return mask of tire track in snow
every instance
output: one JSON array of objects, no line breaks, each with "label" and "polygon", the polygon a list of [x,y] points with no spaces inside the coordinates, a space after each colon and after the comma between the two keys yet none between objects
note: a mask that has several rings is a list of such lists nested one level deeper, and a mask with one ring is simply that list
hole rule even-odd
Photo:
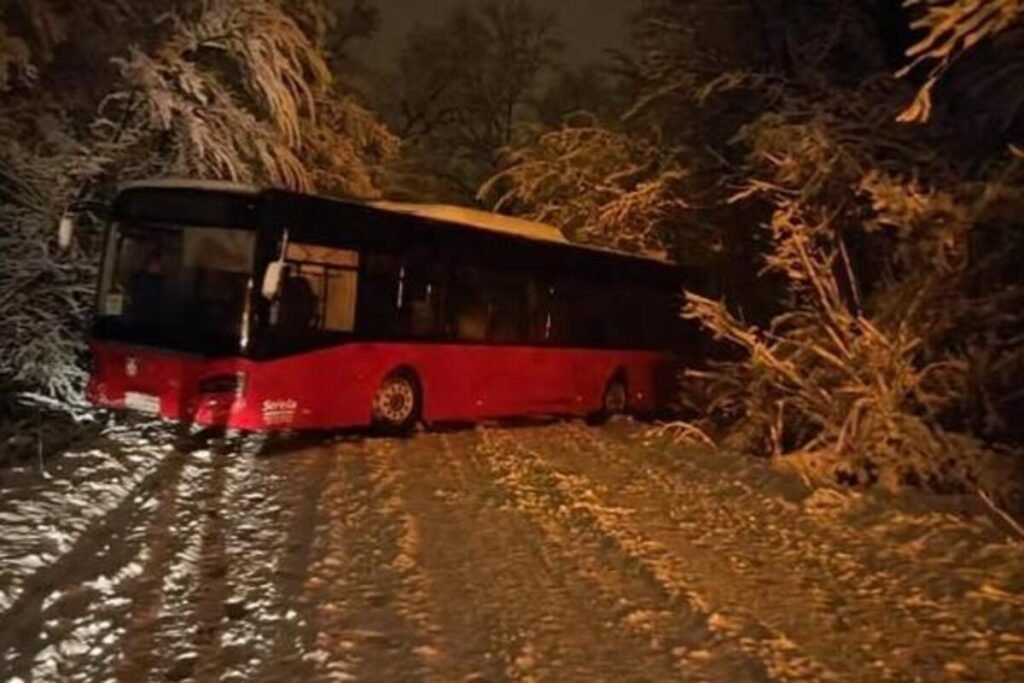
[{"label": "tire track in snow", "polygon": [[436,608],[431,599],[431,581],[418,562],[422,551],[422,535],[419,521],[409,505],[397,464],[402,458],[417,457],[417,448],[413,440],[378,441],[379,447],[371,448],[369,462],[381,496],[381,508],[393,527],[396,552],[390,566],[398,578],[393,605],[403,619],[417,630],[417,641],[413,652],[419,659],[424,680],[429,682],[446,683],[452,678],[451,662],[447,655],[449,648],[443,636]]},{"label": "tire track in snow", "polygon": [[[258,664],[257,673],[250,674],[255,680],[301,680],[313,674],[312,662],[303,656],[313,648],[308,616],[312,607],[305,589],[326,512],[323,499],[329,475],[335,464],[330,448],[314,447],[280,456],[271,456],[266,462],[267,467],[292,469],[285,479],[283,488],[276,493],[278,511],[285,512],[285,519],[277,519],[272,523],[286,530],[275,549],[272,563],[273,571],[266,579],[273,582],[274,600],[253,610],[253,616],[272,629],[264,651],[255,653],[249,664]],[[253,599],[260,586],[250,585],[245,587]]]},{"label": "tire track in snow", "polygon": [[190,600],[192,632],[191,651],[187,653],[191,660],[174,672],[176,676],[191,672],[198,680],[215,680],[222,669],[220,648],[227,592],[227,560],[225,544],[225,515],[236,512],[227,496],[228,473],[240,455],[221,448],[214,451],[213,466],[208,487],[199,504],[201,509],[197,531],[199,535],[199,556],[195,568],[200,577]]},{"label": "tire track in snow", "polygon": [[275,673],[275,655],[287,649],[284,621],[293,610],[302,575],[303,549],[301,534],[310,533],[315,526],[320,484],[329,460],[310,450],[297,449],[286,455],[257,455],[235,452],[224,483],[224,507],[221,520],[221,533],[226,571],[223,578],[223,590],[208,594],[209,605],[200,605],[200,613],[207,612],[211,619],[219,612],[221,620],[215,636],[210,639],[196,666],[199,680],[246,681],[274,678],[289,681],[292,677]]},{"label": "tire track in snow", "polygon": [[[484,432],[482,451],[491,476],[501,487],[504,505],[525,516],[541,534],[544,541],[542,548],[551,565],[558,568],[574,603],[600,606],[607,627],[618,634],[621,662],[628,668],[621,672],[597,670],[594,675],[605,676],[609,673],[643,675],[645,680],[666,680],[672,678],[691,680],[712,680],[716,672],[731,681],[764,680],[761,671],[731,653],[721,653],[712,666],[702,660],[691,661],[679,656],[683,650],[704,652],[715,645],[701,615],[676,600],[638,571],[632,558],[622,553],[607,537],[595,533],[588,524],[579,524],[587,506],[580,501],[556,495],[550,480],[542,477],[523,460],[519,447],[522,430]],[[611,515],[629,514],[627,510],[604,509]]]},{"label": "tire track in snow", "polygon": [[[415,456],[398,459],[410,508],[415,510],[423,538],[419,563],[428,575],[439,622],[444,625],[449,658],[459,676],[489,680],[665,680],[676,675],[673,664],[666,659],[652,660],[635,656],[645,641],[616,627],[615,606],[595,599],[592,582],[573,572],[569,558],[549,541],[522,512],[504,504],[510,495],[494,478],[489,467],[490,430],[479,429],[474,432],[418,437]],[[419,443],[429,444],[432,457],[427,457]]]},{"label": "tire track in snow", "polygon": [[132,615],[123,639],[116,674],[120,680],[144,680],[148,678],[179,680],[190,676],[197,657],[192,647],[195,626],[191,605],[204,580],[200,563],[201,559],[204,501],[219,500],[223,481],[224,457],[214,457],[209,451],[202,450],[190,453],[172,492],[164,491],[164,505],[145,534],[148,559],[133,596]]},{"label": "tire track in snow", "polygon": [[[492,462],[496,479],[506,485],[512,496],[512,504],[535,520],[540,527],[547,529],[552,543],[565,543],[591,575],[602,577],[609,595],[620,595],[619,628],[646,636],[648,656],[671,657],[678,675],[686,680],[733,681],[800,680],[831,680],[831,673],[812,663],[801,676],[783,676],[777,666],[773,671],[759,652],[751,651],[746,642],[723,631],[718,617],[709,610],[706,601],[664,561],[664,550],[631,526],[631,510],[603,505],[592,492],[592,482],[549,468],[540,454],[525,444],[533,434],[541,434],[545,452],[558,447],[566,433],[564,426],[493,433]],[[579,450],[579,444],[561,444]]]},{"label": "tire track in snow", "polygon": [[425,577],[425,587],[435,608],[434,615],[443,632],[443,656],[452,680],[506,681],[505,670],[516,657],[507,648],[517,638],[515,630],[506,625],[506,619],[484,603],[481,585],[462,576],[473,569],[472,561],[458,551],[467,551],[474,542],[473,534],[463,530],[466,520],[474,519],[485,526],[491,517],[478,514],[488,496],[487,481],[474,461],[475,453],[471,447],[464,447],[461,453],[455,453],[456,444],[466,446],[470,444],[465,435],[420,434],[399,448],[394,465],[408,508],[414,512],[419,539],[415,560]]},{"label": "tire track in snow", "polygon": [[333,461],[324,492],[322,528],[305,588],[311,645],[306,657],[323,680],[426,680],[431,678],[433,639],[427,631],[429,620],[420,601],[409,590],[415,567],[406,555],[406,526],[400,499],[387,463],[393,444],[378,439],[341,444],[330,452]]},{"label": "tire track in snow", "polygon": [[[639,447],[635,433],[576,431],[591,444],[600,462],[586,462],[561,451],[551,451],[555,459],[605,479],[642,482],[642,487],[608,487],[613,499],[629,501],[650,520],[671,519],[675,530],[649,523],[664,542],[693,564],[702,563],[705,590],[733,609],[749,613],[787,635],[851,680],[911,680],[925,671],[938,680],[958,680],[968,672],[984,680],[1018,680],[1024,660],[1009,654],[1012,647],[1021,653],[1021,605],[1017,605],[1016,619],[979,618],[973,614],[955,568],[976,561],[964,547],[952,554],[938,547],[938,567],[912,540],[913,551],[902,557],[903,538],[875,533],[866,519],[853,527],[830,514],[808,514],[816,496],[811,496],[801,508],[763,490],[777,484],[782,476],[748,462],[737,461],[734,475],[688,460],[684,451],[662,442],[656,449]],[[980,535],[960,521],[945,518],[940,536],[944,541]],[[1024,551],[1006,546],[985,549],[1005,555],[996,566],[1021,567],[1007,553],[1024,559]],[[928,571],[940,594],[926,598]],[[890,505],[878,513],[896,515]],[[1009,602],[1003,611],[1015,611]]]}]

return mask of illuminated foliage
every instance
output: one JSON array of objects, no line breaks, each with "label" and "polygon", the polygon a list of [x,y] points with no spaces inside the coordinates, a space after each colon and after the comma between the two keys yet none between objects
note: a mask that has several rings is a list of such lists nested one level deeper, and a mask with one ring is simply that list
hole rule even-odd
[{"label": "illuminated foliage", "polygon": [[507,167],[486,183],[481,190],[481,198],[491,198],[496,211],[519,214],[560,227],[569,238],[578,241],[603,244],[633,251],[658,250],[664,247],[672,221],[687,207],[681,193],[686,175],[672,154],[653,142],[603,128],[595,121],[583,122],[541,134],[534,143],[508,152]]},{"label": "illuminated foliage", "polygon": [[[825,0],[803,3],[678,0],[648,0],[638,16],[633,74],[634,101],[617,121],[544,131],[506,155],[508,165],[484,190],[501,208],[567,224],[576,237],[629,248],[647,247],[652,236],[674,245],[675,254],[695,253],[678,245],[704,244],[700,261],[709,277],[692,285],[685,313],[725,343],[727,360],[690,374],[682,398],[698,411],[698,422],[682,425],[686,434],[718,433],[731,447],[780,457],[816,478],[900,486],[912,483],[947,490],[984,488],[1006,503],[1018,495],[1007,472],[1016,465],[995,443],[1020,438],[1011,416],[1022,403],[1017,389],[1024,376],[1021,312],[1024,292],[1010,265],[1021,257],[1024,240],[1001,236],[999,246],[984,246],[981,236],[1001,235],[1023,205],[1021,166],[1004,145],[972,143],[984,118],[1005,105],[1001,97],[982,101],[970,118],[942,117],[926,126],[902,127],[897,118],[913,88],[895,77],[912,42],[901,2],[862,4]],[[628,221],[604,220],[603,210],[647,183],[673,190],[654,202],[629,203]],[[914,49],[918,65],[972,46],[934,36]],[[971,67],[1013,71],[1010,57]],[[950,97],[969,91],[951,79]],[[962,11],[986,3],[957,3]]]},{"label": "illuminated foliage", "polygon": [[[899,120],[907,122],[923,122],[929,119],[932,109],[932,91],[945,73],[956,61],[983,42],[991,40],[1018,24],[1024,16],[1024,2],[1016,0],[904,0],[904,4],[910,9],[921,8],[923,15],[913,23],[913,27],[924,31],[926,35],[906,51],[913,61],[898,72],[904,76],[920,66],[927,65],[929,69],[926,79],[913,101],[900,115]],[[1012,76],[1019,77],[1022,64],[1004,61],[993,68],[984,68],[982,78],[1004,82]],[[1021,98],[1014,98],[1015,109],[1021,105]],[[1015,44],[1018,51],[1020,47],[1019,39]]]},{"label": "illuminated foliage", "polygon": [[[94,209],[119,181],[148,176],[185,175],[330,191],[358,197],[377,197],[377,168],[397,151],[397,140],[329,71],[349,37],[367,31],[341,23],[365,13],[365,4],[293,0],[20,0],[5,4],[0,21],[0,223],[4,259],[0,263],[0,317],[10,331],[0,342],[0,382],[69,396],[80,386],[81,327],[91,307],[91,280],[98,248]],[[84,227],[71,254],[55,254],[55,229],[60,216],[68,209],[77,214]]]},{"label": "illuminated foliage", "polygon": [[[172,15],[167,19],[170,37],[150,54],[135,48],[117,62],[124,78],[124,87],[108,96],[101,125],[114,130],[126,116],[132,120],[127,134],[146,150],[154,148],[153,134],[174,152],[169,168],[179,174],[276,184],[311,191],[316,185],[363,197],[374,193],[367,163],[389,154],[396,145],[388,133],[351,98],[334,96],[330,89],[331,75],[317,44],[281,6],[265,0],[210,0],[196,17]],[[333,163],[313,166],[306,161],[312,155],[318,162],[329,158]],[[330,109],[325,120],[318,119],[318,108]]]},{"label": "illuminated foliage", "polygon": [[47,138],[28,145],[18,140],[8,122],[0,121],[0,135],[8,139],[0,153],[0,189],[0,317],[5,331],[0,340],[0,389],[9,384],[31,388],[62,396],[74,395],[84,378],[78,356],[81,349],[80,335],[72,332],[74,323],[86,317],[92,302],[92,282],[96,270],[92,260],[77,252],[69,256],[57,255],[51,237],[69,196],[74,196],[78,184],[100,170],[103,160],[55,126]]}]

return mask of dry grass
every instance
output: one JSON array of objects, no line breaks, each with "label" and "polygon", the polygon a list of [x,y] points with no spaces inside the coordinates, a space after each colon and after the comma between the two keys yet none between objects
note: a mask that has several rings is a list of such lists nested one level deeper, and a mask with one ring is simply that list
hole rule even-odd
[{"label": "dry grass", "polygon": [[688,292],[684,316],[698,321],[716,337],[743,351],[740,360],[717,363],[708,371],[690,372],[687,379],[704,385],[708,423],[725,432],[724,442],[731,447],[781,458],[809,481],[881,485],[891,489],[914,485],[940,491],[989,491],[1000,504],[1018,506],[1014,461],[971,436],[944,430],[938,417],[961,398],[957,389],[964,386],[968,363],[957,356],[928,361],[921,340],[907,318],[884,323],[858,312],[852,273],[845,265],[841,246],[828,220],[809,220],[796,202],[781,202],[771,222],[772,250],[767,259],[770,270],[784,274],[790,285],[790,306],[764,330],[748,325],[731,314],[724,304]]}]

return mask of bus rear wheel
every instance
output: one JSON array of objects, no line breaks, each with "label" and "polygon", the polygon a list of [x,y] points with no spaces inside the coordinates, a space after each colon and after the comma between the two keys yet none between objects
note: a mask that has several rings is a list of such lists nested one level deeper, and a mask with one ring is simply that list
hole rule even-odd
[{"label": "bus rear wheel", "polygon": [[600,415],[600,419],[605,420],[613,416],[625,414],[628,408],[628,394],[626,382],[624,378],[620,376],[616,376],[609,381],[605,389],[603,397]]},{"label": "bus rear wheel", "polygon": [[372,401],[372,416],[374,426],[388,433],[401,434],[411,432],[420,414],[420,393],[418,385],[414,377],[407,373],[394,373],[385,378],[375,392]]}]

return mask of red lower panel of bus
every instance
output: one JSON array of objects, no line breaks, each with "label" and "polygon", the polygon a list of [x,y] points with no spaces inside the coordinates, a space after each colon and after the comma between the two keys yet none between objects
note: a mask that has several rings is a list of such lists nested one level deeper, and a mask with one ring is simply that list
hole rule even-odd
[{"label": "red lower panel of bus", "polygon": [[354,343],[269,361],[238,358],[212,360],[108,342],[93,341],[94,370],[89,387],[90,398],[99,405],[149,412],[168,419],[251,430],[326,428],[369,425],[373,392],[388,374],[399,368],[414,370],[422,385],[422,414],[425,422],[470,421],[484,418],[539,414],[589,414],[599,409],[608,380],[620,370],[626,373],[631,411],[644,412],[662,407],[669,396],[665,383],[672,380],[671,357],[656,352],[400,343]]}]

